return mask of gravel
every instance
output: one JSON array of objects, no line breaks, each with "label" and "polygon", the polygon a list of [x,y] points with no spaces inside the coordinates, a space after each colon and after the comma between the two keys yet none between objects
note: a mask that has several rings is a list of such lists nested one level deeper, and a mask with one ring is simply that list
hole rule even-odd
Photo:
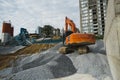
[{"label": "gravel", "polygon": [[[41,80],[55,78],[63,77],[66,76],[74,74],[76,71],[76,70],[71,61],[67,56],[59,54],[60,55],[56,55],[54,58],[54,56],[50,58],[45,57],[48,59],[42,61],[36,60],[32,62],[29,64],[27,64],[20,67],[24,70],[20,71],[19,70],[18,68],[18,72],[13,74],[5,79],[6,80],[8,80],[12,78],[14,80],[20,80],[18,79],[23,80],[38,80],[36,79]],[[53,60],[50,60],[51,59]]]},{"label": "gravel", "polygon": [[[12,73],[12,68],[5,68],[7,69],[0,70],[0,78],[3,78],[4,78]],[[0,80],[1,80],[2,79],[0,79]]]},{"label": "gravel", "polygon": [[105,78],[107,76],[111,76],[111,74],[108,63],[106,56],[101,54],[89,53],[90,54],[85,54],[77,57],[75,61],[74,66],[76,67],[77,71],[77,73],[86,74],[90,74],[94,77],[100,80],[102,80],[102,78]]},{"label": "gravel", "polygon": [[108,77],[112,78],[108,62],[106,55],[106,54],[103,41],[101,40],[98,41],[97,40],[95,45],[90,45],[89,47],[91,52],[87,54],[79,55],[78,52],[75,52],[71,54],[67,54],[67,55],[71,60],[73,62],[74,66],[77,70],[77,73],[82,74],[90,74],[98,80],[102,80],[107,77]]},{"label": "gravel", "polygon": [[14,53],[18,50],[24,48],[26,46],[4,46],[6,47],[0,46],[0,54],[5,55],[6,54],[10,54]]},{"label": "gravel", "polygon": [[102,40],[98,41],[97,41],[95,45],[89,45],[91,51],[93,51],[87,54],[79,55],[77,51],[74,52],[70,54],[64,55],[59,53],[58,50],[62,45],[62,43],[60,43],[56,46],[46,51],[42,52],[39,54],[34,54],[26,57],[22,57],[17,60],[13,65],[12,69],[12,73],[5,78],[3,79],[6,80],[45,80],[59,78],[69,76],[77,73],[78,74],[80,75],[85,74],[91,75],[91,76],[96,78],[96,80],[102,80],[106,79],[110,80],[108,78],[112,79],[111,74],[108,63],[107,58],[105,53],[105,49]]},{"label": "gravel", "polygon": [[97,39],[96,44],[92,45],[89,45],[90,51],[92,51],[92,53],[97,53],[106,55],[106,53],[104,45],[103,40],[98,40]]}]

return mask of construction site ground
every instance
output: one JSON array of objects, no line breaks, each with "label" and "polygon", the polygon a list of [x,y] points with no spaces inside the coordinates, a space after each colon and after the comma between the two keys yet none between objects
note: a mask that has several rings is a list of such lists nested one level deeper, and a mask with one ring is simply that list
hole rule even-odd
[{"label": "construction site ground", "polygon": [[35,44],[27,47],[22,47],[21,49],[17,50],[17,52],[5,55],[0,56],[0,79],[7,80],[112,80],[111,74],[108,63],[105,50],[104,45],[102,40],[96,41],[96,44],[88,46],[90,47],[90,52],[86,54],[79,55],[77,51],[74,52],[69,54],[64,55],[59,53],[58,51],[59,49],[62,45],[62,43],[54,44],[47,44],[47,46],[42,45],[43,47],[39,46],[41,45]]},{"label": "construction site ground", "polygon": [[[38,53],[39,52],[44,51],[56,45],[54,44],[33,44],[28,46],[24,47],[26,46],[20,46],[19,49],[17,45],[16,49],[17,47],[18,49],[17,50],[13,49],[9,49],[12,48],[8,46],[3,48],[2,46],[2,51],[4,52],[0,52],[0,62],[1,66],[0,64],[0,70],[5,69],[3,68],[10,67],[11,66],[11,62],[15,61],[15,60],[21,56],[25,56]],[[7,48],[8,51],[6,51]]]}]

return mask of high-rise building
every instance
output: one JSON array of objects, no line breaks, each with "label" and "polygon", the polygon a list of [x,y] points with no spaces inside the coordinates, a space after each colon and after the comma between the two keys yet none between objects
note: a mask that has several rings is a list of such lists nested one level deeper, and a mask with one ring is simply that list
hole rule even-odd
[{"label": "high-rise building", "polygon": [[104,34],[105,21],[106,17],[107,4],[107,0],[79,0],[80,10],[80,29],[82,33],[86,32],[87,33],[92,33],[97,35],[97,34],[101,35],[105,35]]}]

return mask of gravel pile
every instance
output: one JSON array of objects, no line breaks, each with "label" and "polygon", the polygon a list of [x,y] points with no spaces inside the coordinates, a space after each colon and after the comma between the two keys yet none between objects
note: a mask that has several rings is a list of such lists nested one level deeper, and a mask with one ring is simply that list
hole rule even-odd
[{"label": "gravel pile", "polygon": [[76,71],[75,67],[73,65],[72,61],[66,56],[58,53],[57,51],[60,46],[59,44],[57,47],[52,48],[49,50],[48,50],[45,52],[27,57],[20,58],[14,63],[12,71],[13,74],[9,76],[6,78],[4,79],[7,80],[11,79],[14,80],[20,80],[18,79],[23,80],[43,80],[55,78],[63,77],[71,75],[75,73]]},{"label": "gravel pile", "polygon": [[89,45],[90,51],[92,51],[92,53],[96,53],[103,54],[105,55],[106,53],[104,45],[103,40],[96,41],[96,44],[92,45]]},{"label": "gravel pile", "polygon": [[90,54],[85,54],[77,57],[74,63],[75,68],[76,66],[77,72],[77,73],[84,74],[91,74],[91,75],[99,80],[101,80],[105,78],[106,76],[110,76],[111,78],[111,74],[108,63],[106,56],[101,54],[89,53]]},{"label": "gravel pile", "polygon": [[61,43],[54,47],[44,52],[42,52],[39,54],[34,54],[30,56],[24,57],[19,58],[13,65],[12,70],[12,74],[3,79],[6,80],[46,80],[63,77],[68,76],[75,74],[88,74],[92,76],[98,80],[103,80],[108,77],[109,78],[111,78],[111,74],[108,63],[105,53],[104,45],[103,44],[102,40],[99,41],[96,41],[98,42],[94,45],[89,46],[92,52],[87,54],[79,55],[77,51],[76,51],[73,53],[65,55],[59,54],[58,50],[62,45]]},{"label": "gravel pile", "polygon": [[0,79],[1,80],[1,78],[5,78],[6,77],[12,73],[12,68],[5,68],[7,69],[0,70]]},{"label": "gravel pile", "polygon": [[14,53],[18,50],[24,48],[26,46],[8,46],[4,47],[0,46],[0,54],[4,54],[2,55],[6,54],[10,54]]},{"label": "gravel pile", "polygon": [[[55,57],[53,56],[50,58],[45,57],[48,59],[42,61],[36,60],[30,63],[26,64],[22,66],[21,65],[22,71],[19,71],[20,69],[19,70],[18,68],[18,72],[13,74],[5,79],[6,80],[12,79],[15,80],[20,80],[18,79],[23,80],[42,80],[46,79],[57,78],[66,76],[74,74],[76,71],[76,70],[71,61],[69,58],[63,55],[60,54]],[[17,70],[16,68],[15,71]]]},{"label": "gravel pile", "polygon": [[106,55],[104,45],[102,40],[96,41],[96,44],[94,45],[90,45],[89,47],[91,51],[91,52],[87,54],[79,55],[78,52],[75,52],[71,54],[66,55],[70,58],[74,65],[77,70],[77,73],[82,74],[90,74],[98,80],[102,80],[107,77],[113,78],[111,76],[111,74],[109,66]]}]

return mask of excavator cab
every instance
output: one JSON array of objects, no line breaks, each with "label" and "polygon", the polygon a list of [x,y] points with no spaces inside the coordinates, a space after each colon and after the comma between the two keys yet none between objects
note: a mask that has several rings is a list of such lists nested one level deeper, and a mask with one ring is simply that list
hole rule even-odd
[{"label": "excavator cab", "polygon": [[63,45],[65,45],[65,41],[66,37],[72,34],[74,32],[70,31],[65,31],[67,32],[63,33]]}]

